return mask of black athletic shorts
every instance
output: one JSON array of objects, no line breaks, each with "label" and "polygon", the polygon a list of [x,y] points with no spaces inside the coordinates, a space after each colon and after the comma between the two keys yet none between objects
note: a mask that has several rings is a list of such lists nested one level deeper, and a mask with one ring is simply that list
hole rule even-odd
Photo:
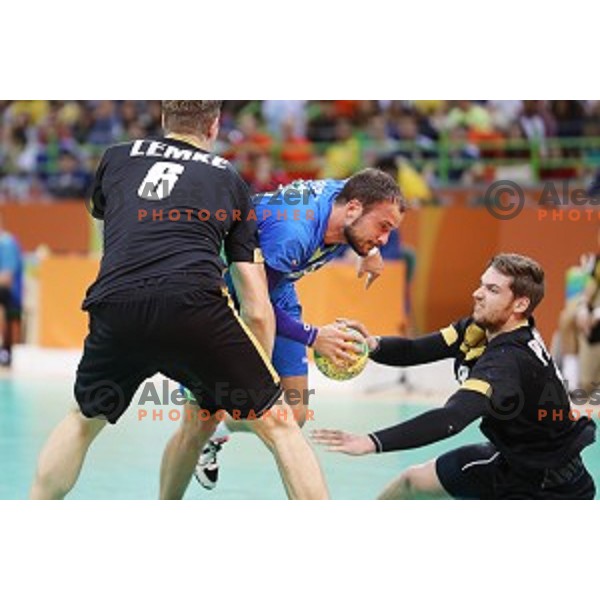
[{"label": "black athletic shorts", "polygon": [[170,278],[149,279],[122,295],[114,295],[89,307],[89,331],[75,381],[75,396],[82,413],[88,417],[104,417],[111,423],[115,423],[129,406],[137,389],[144,380],[158,372],[188,388],[202,407],[212,414],[222,409],[228,412],[235,418],[257,418],[270,408],[282,393],[279,378],[261,347],[237,315],[225,290],[189,290],[189,279]]},{"label": "black athletic shorts", "polygon": [[446,491],[453,497],[459,499],[595,499],[595,483],[578,455],[559,469],[526,469],[509,464],[506,460],[490,442],[460,447],[441,456],[436,461],[436,469],[439,480]]},{"label": "black athletic shorts", "polygon": [[6,314],[7,320],[15,320],[20,319],[22,310],[20,305],[14,301],[11,290],[8,287],[0,286],[0,306],[4,307]]}]

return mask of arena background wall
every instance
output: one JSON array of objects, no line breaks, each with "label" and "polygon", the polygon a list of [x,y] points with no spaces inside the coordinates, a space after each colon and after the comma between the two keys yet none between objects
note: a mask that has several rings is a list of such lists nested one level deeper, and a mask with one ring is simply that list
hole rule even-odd
[{"label": "arena background wall", "polygon": [[[540,190],[529,190],[529,205],[513,220],[494,219],[483,206],[470,206],[472,190],[440,190],[445,205],[423,207],[410,211],[403,226],[403,241],[417,252],[417,267],[412,289],[413,318],[418,331],[427,331],[440,327],[471,310],[471,292],[477,285],[485,263],[497,252],[506,251],[528,254],[539,260],[545,268],[547,276],[547,297],[537,311],[537,323],[545,338],[549,342],[565,299],[565,271],[578,263],[581,253],[595,251],[599,223],[598,212],[571,209],[543,214],[534,201]],[[37,203],[4,205],[0,208],[6,228],[17,236],[26,252],[33,252],[45,246],[50,252],[37,253],[42,257],[33,274],[38,284],[36,331],[34,337],[43,347],[80,348],[87,329],[87,319],[80,307],[85,290],[95,277],[98,267],[98,255],[91,252],[97,245],[97,230],[81,200],[57,204]],[[356,317],[376,333],[396,334],[405,322],[404,307],[404,267],[402,263],[388,263],[386,273],[366,292],[361,281],[356,280],[353,264],[343,262],[331,264],[301,281],[299,288],[305,307],[305,319],[310,322],[325,323],[338,316]]]}]

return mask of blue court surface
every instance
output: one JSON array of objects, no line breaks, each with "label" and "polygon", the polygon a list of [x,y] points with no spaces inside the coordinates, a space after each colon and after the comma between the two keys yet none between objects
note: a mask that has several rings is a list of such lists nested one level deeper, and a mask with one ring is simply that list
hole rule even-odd
[{"label": "blue court surface", "polygon": [[[137,399],[116,427],[107,426],[92,446],[79,481],[69,499],[156,499],[158,494],[158,476],[162,452],[177,423],[168,419],[168,406],[164,409],[163,420],[139,419]],[[0,499],[23,499],[27,496],[39,451],[53,427],[62,419],[72,402],[71,382],[65,378],[27,379],[9,375],[0,381]],[[483,437],[475,424],[455,437],[421,449],[396,453],[363,457],[349,457],[317,449],[333,499],[373,499],[393,477],[408,466],[431,459],[442,452],[462,444],[480,441]],[[186,500],[285,499],[285,494],[271,455],[252,434],[235,434],[220,454],[221,478],[216,490],[207,493],[194,480],[187,491]],[[402,403],[402,389],[387,392],[384,398],[359,392],[341,395],[321,393],[310,403],[316,417],[306,428],[333,427],[355,432],[366,432],[393,424],[427,410],[425,405],[406,405]],[[600,482],[600,444],[596,443],[585,451],[584,459],[596,482]]]}]

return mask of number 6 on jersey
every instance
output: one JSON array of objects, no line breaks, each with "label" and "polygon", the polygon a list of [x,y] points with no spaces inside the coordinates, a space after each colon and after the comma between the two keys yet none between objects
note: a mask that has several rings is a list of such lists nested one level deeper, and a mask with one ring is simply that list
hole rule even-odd
[{"label": "number 6 on jersey", "polygon": [[146,200],[155,201],[166,199],[171,193],[174,187],[185,168],[184,166],[173,162],[156,162],[149,170],[141,184],[138,190],[138,196]]}]

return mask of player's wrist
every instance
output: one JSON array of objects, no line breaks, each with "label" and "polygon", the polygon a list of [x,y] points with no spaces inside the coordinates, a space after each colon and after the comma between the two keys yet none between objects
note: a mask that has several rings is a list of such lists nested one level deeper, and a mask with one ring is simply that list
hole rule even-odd
[{"label": "player's wrist", "polygon": [[314,345],[317,339],[319,333],[319,329],[318,328],[313,326],[308,326],[310,327],[308,336],[307,341],[307,346],[312,348]]},{"label": "player's wrist", "polygon": [[380,453],[383,451],[383,447],[380,441],[377,437],[375,433],[369,433],[366,437],[368,441],[368,445],[369,449],[368,453]]},{"label": "player's wrist", "polygon": [[369,348],[369,355],[373,355],[375,353],[380,349],[381,341],[381,336],[372,336],[368,338],[367,339],[367,344]]}]

